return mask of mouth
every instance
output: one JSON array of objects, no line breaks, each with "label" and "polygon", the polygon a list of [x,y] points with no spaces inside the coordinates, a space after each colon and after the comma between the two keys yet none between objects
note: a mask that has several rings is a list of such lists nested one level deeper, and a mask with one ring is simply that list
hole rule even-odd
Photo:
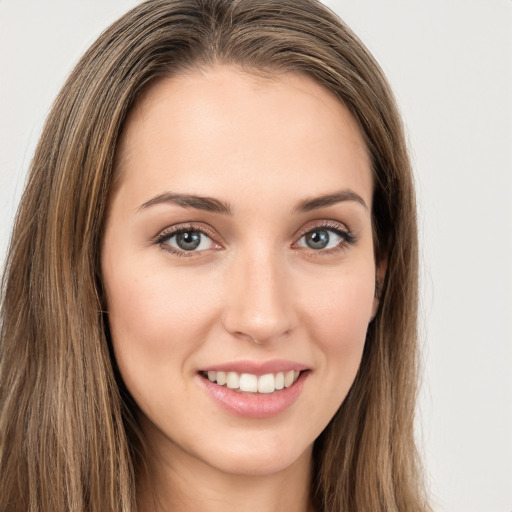
[{"label": "mouth", "polygon": [[291,387],[307,370],[291,370],[284,372],[269,373],[262,375],[258,375],[250,373],[240,373],[233,371],[219,371],[211,370],[209,371],[203,371],[199,372],[201,377],[218,386],[227,388],[240,393],[263,394],[267,395],[276,393]]},{"label": "mouth", "polygon": [[276,359],[263,362],[245,360],[228,363],[228,362],[201,368],[196,374],[202,387],[215,403],[231,414],[252,419],[273,418],[292,408],[293,404],[298,400],[302,393],[312,369],[302,363]]}]

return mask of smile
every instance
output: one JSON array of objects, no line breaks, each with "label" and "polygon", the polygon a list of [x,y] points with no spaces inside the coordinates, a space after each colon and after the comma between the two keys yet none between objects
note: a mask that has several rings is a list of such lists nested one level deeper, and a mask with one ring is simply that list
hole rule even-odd
[{"label": "smile", "polygon": [[239,392],[251,393],[270,394],[292,386],[297,381],[301,372],[297,370],[289,370],[291,371],[264,374],[259,376],[251,373],[240,373],[233,371],[215,371],[201,372],[202,376],[206,378],[211,382]]},{"label": "smile", "polygon": [[298,400],[311,373],[311,368],[299,363],[295,363],[288,361],[277,360],[261,363],[248,361],[232,363],[226,363],[201,369],[197,374],[201,386],[215,403],[231,414],[253,419],[274,417],[288,410]]}]

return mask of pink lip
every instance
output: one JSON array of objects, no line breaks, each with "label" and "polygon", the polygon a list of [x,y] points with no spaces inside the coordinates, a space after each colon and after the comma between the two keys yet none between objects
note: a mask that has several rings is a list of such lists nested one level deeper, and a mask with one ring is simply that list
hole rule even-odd
[{"label": "pink lip", "polygon": [[226,387],[217,385],[200,374],[196,375],[201,384],[212,399],[220,406],[229,412],[239,416],[256,419],[269,418],[277,415],[288,409],[299,397],[303,389],[306,380],[310,373],[309,371],[301,373],[298,379],[289,387],[269,394],[251,393],[240,392]]},{"label": "pink lip", "polygon": [[233,371],[239,373],[248,373],[260,376],[271,373],[286,372],[293,370],[298,371],[308,370],[308,367],[299,363],[286,360],[276,360],[261,362],[249,360],[244,360],[214,365],[199,369],[203,372],[214,371]]}]

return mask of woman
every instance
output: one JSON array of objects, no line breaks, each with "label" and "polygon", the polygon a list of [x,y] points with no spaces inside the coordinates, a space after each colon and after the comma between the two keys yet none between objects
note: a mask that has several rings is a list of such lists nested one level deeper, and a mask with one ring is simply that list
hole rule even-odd
[{"label": "woman", "polygon": [[82,58],[58,97],[42,134],[16,221],[5,274],[1,333],[0,510],[195,510],[240,509],[316,511],[429,510],[421,488],[413,431],[416,366],[417,252],[414,193],[400,119],[386,81],[374,60],[346,26],[322,5],[312,1],[186,1],[148,0],[113,24]]}]

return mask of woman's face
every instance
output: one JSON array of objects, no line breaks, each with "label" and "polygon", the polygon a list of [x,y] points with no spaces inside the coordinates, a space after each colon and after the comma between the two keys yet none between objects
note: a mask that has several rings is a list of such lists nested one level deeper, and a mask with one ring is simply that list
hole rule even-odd
[{"label": "woman's face", "polygon": [[333,95],[306,75],[284,74],[269,78],[256,77],[231,67],[219,66],[164,79],[150,88],[129,117],[121,141],[118,161],[120,181],[112,195],[102,250],[102,266],[114,352],[123,380],[140,409],[139,421],[149,444],[164,460],[245,475],[271,474],[309,461],[312,444],[336,412],[351,387],[361,359],[367,327],[376,308],[375,291],[376,272],[371,221],[372,178],[367,150],[354,118]]}]

